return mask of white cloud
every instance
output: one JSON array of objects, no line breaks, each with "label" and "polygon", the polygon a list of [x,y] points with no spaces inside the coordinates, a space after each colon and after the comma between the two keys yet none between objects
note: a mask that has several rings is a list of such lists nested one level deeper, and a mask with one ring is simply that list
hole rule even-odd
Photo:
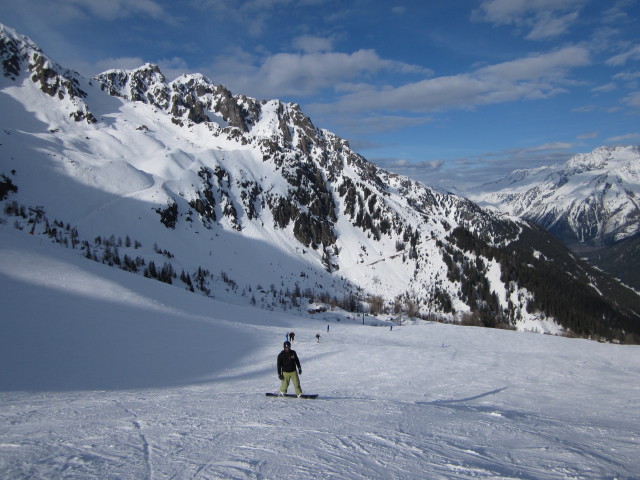
[{"label": "white cloud", "polygon": [[505,24],[516,23],[528,15],[557,12],[580,7],[584,2],[584,0],[482,0],[480,6],[473,14],[478,16],[483,20],[498,24]]},{"label": "white cloud", "polygon": [[563,142],[551,142],[536,146],[509,150],[506,153],[510,155],[520,155],[527,154],[533,152],[541,152],[570,149],[574,147],[573,143]]},{"label": "white cloud", "polygon": [[66,3],[70,5],[74,5],[84,10],[88,10],[92,15],[105,20],[114,20],[142,14],[158,20],[165,20],[171,18],[160,4],[152,0],[137,0],[133,1],[127,0],[63,0],[57,3]]},{"label": "white cloud", "polygon": [[630,133],[628,134],[622,135],[608,138],[606,142],[620,142],[635,141],[639,139],[640,139],[640,133]]},{"label": "white cloud", "polygon": [[545,78],[553,78],[557,79],[565,76],[568,70],[572,68],[588,65],[590,62],[588,49],[581,47],[567,47],[545,54],[534,55],[498,64],[480,69],[477,72],[480,77],[492,77],[505,81],[535,80]]},{"label": "white cloud", "polygon": [[264,35],[269,25],[269,21],[275,8],[289,4],[292,0],[251,0],[247,1],[229,0],[190,0],[189,5],[203,12],[203,15],[215,15],[217,21],[222,21],[239,25],[241,29],[242,34],[251,38],[258,38]]},{"label": "white cloud", "polygon": [[571,112],[578,113],[589,113],[598,110],[598,107],[595,105],[585,105],[577,107],[571,109]]},{"label": "white cloud", "polygon": [[[67,24],[80,23],[84,26],[89,25],[94,20],[112,21],[131,18],[145,20],[150,18],[171,25],[176,25],[179,21],[166,11],[159,1],[151,0],[58,0],[54,2],[49,0],[3,0],[3,7],[9,7],[18,18],[24,18],[30,26],[46,32],[50,30],[57,35],[64,36],[64,29]],[[50,33],[46,36],[51,37],[54,33]]]},{"label": "white cloud", "polygon": [[532,40],[542,40],[560,35],[567,31],[569,27],[578,17],[578,12],[572,12],[565,15],[555,16],[549,12],[541,12],[538,16],[531,30],[525,38]]},{"label": "white cloud", "polygon": [[514,22],[524,14],[526,10],[526,0],[486,0],[481,3],[479,8],[473,12],[474,18],[478,20],[487,21],[498,25],[505,24],[509,24]]},{"label": "white cloud", "polygon": [[495,25],[514,25],[519,28],[528,30],[527,38],[533,40],[544,40],[564,34],[574,22],[578,19],[580,7],[584,4],[584,0],[483,0],[478,8],[472,12],[472,20],[489,22]]},{"label": "white cloud", "polygon": [[499,179],[516,169],[531,168],[565,162],[572,154],[571,150],[575,145],[565,142],[554,142],[523,148],[517,148],[492,152],[449,160],[442,160],[438,159],[413,162],[401,158],[395,159],[391,158],[377,159],[371,160],[384,168],[400,174],[409,176],[428,185],[439,186],[443,188],[463,191],[486,182]]},{"label": "white cloud", "polygon": [[576,138],[579,139],[590,139],[597,138],[599,134],[598,131],[594,131],[592,132],[586,132],[577,136]]},{"label": "white cloud", "polygon": [[428,171],[438,170],[444,164],[444,160],[439,159],[431,160],[413,161],[405,159],[391,158],[380,158],[371,160],[380,166],[387,169],[419,170]]},{"label": "white cloud", "polygon": [[614,79],[624,82],[624,87],[630,90],[635,90],[639,88],[640,82],[640,72],[622,72],[613,76]]},{"label": "white cloud", "polygon": [[610,66],[620,66],[625,64],[629,61],[634,60],[640,60],[640,45],[636,45],[625,52],[615,56],[608,59],[605,63]]},{"label": "white cloud", "polygon": [[619,23],[627,21],[631,19],[630,15],[624,10],[628,7],[631,7],[635,4],[636,0],[618,0],[607,10],[603,14],[603,20],[607,23]]},{"label": "white cloud", "polygon": [[554,142],[523,148],[516,148],[493,152],[489,152],[479,155],[457,159],[449,165],[445,164],[443,168],[451,171],[445,172],[443,176],[449,184],[453,183],[462,190],[501,178],[513,171],[519,169],[526,169],[565,162],[574,153],[570,151],[575,145],[565,142]]},{"label": "white cloud", "polygon": [[303,52],[310,53],[327,52],[333,50],[333,39],[309,35],[303,35],[293,39],[292,45],[295,49],[305,51]]},{"label": "white cloud", "polygon": [[640,72],[622,72],[617,74],[612,78],[618,79],[624,81],[634,81],[640,79]]},{"label": "white cloud", "polygon": [[565,91],[563,84],[568,83],[567,74],[573,68],[584,66],[590,63],[588,51],[581,47],[569,47],[546,54],[531,56],[482,68],[470,73],[426,79],[396,87],[384,87],[364,86],[359,90],[342,96],[335,104],[327,105],[326,109],[337,109],[344,112],[380,110],[395,111],[403,110],[415,112],[428,112],[456,108],[473,108],[477,106],[522,100],[547,98]]},{"label": "white cloud", "polygon": [[239,58],[235,53],[231,56],[218,59],[212,69],[223,82],[234,89],[252,96],[263,98],[271,98],[292,95],[308,95],[315,94],[326,88],[339,89],[348,82],[364,75],[371,75],[386,71],[397,73],[429,73],[429,71],[419,66],[381,58],[374,50],[359,50],[353,53],[329,52],[297,53],[280,53],[268,57],[259,65],[255,65],[256,59],[246,54]]},{"label": "white cloud", "polygon": [[[419,126],[433,121],[433,117],[429,116],[382,115],[374,113],[367,113],[366,115],[358,116],[344,115],[346,116],[340,116],[333,121],[337,124],[343,126],[352,134],[367,134],[387,132],[401,129],[407,127]],[[310,105],[309,110],[313,113],[314,107]]]},{"label": "white cloud", "polygon": [[595,93],[608,92],[612,91],[617,89],[617,85],[613,82],[610,82],[610,83],[596,87],[592,88],[591,91]]},{"label": "white cloud", "polygon": [[630,107],[635,108],[640,108],[640,91],[637,91],[632,93],[628,95],[622,100],[624,104],[625,104]]}]

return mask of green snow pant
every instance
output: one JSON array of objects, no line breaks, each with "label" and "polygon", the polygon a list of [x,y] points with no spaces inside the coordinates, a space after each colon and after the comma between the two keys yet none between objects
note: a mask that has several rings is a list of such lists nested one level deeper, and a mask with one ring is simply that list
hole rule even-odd
[{"label": "green snow pant", "polygon": [[299,377],[297,371],[291,372],[282,372],[283,377],[282,384],[280,390],[281,393],[286,393],[288,389],[291,380],[295,389],[296,394],[302,394],[302,390],[301,390]]}]

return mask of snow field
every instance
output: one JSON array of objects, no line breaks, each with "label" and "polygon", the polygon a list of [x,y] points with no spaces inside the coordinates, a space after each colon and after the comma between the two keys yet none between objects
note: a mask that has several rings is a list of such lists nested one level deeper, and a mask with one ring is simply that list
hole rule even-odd
[{"label": "snow field", "polygon": [[[3,306],[0,329],[0,470],[1,478],[148,479],[283,479],[546,479],[637,478],[640,466],[637,454],[640,436],[640,348],[542,335],[420,322],[395,327],[366,325],[333,312],[313,315],[273,312],[219,302],[87,260],[72,252],[5,226],[0,228],[0,302]],[[321,394],[318,400],[267,398],[263,393],[278,390],[275,361],[287,331],[297,332],[293,347],[301,358],[303,391]]]}]

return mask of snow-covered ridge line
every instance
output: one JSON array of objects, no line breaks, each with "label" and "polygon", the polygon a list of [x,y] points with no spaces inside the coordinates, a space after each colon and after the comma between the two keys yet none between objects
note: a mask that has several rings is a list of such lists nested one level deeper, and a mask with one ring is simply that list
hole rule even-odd
[{"label": "snow-covered ridge line", "polygon": [[637,200],[640,195],[640,146],[606,147],[602,146],[589,153],[575,155],[564,164],[549,166],[528,170],[518,170],[495,182],[483,185],[471,192],[469,196],[472,200],[492,205],[500,211],[532,220],[553,232],[567,231],[572,233],[576,242],[598,246],[617,242],[640,232],[640,208]]},{"label": "snow-covered ridge line", "polygon": [[[17,187],[17,192],[7,190],[6,200],[30,207],[43,206],[49,217],[62,219],[89,239],[132,236],[146,246],[157,244],[173,253],[174,272],[194,272],[201,268],[218,276],[224,272],[239,285],[261,285],[264,290],[319,291],[327,298],[346,298],[355,291],[359,301],[381,306],[382,312],[443,317],[456,322],[463,317],[478,324],[514,328],[537,319],[552,319],[580,335],[595,335],[593,327],[570,322],[571,317],[607,318],[606,338],[622,340],[632,331],[630,308],[613,286],[593,290],[582,266],[547,235],[525,223],[488,211],[461,197],[445,194],[377,167],[350,149],[347,141],[316,127],[298,106],[274,100],[260,101],[235,94],[199,75],[185,75],[168,84],[157,67],[149,64],[131,71],[113,70],[90,80],[75,77],[79,95],[63,89],[54,94],[32,73],[34,57],[49,65],[46,84],[62,86],[63,73],[25,44],[14,50],[29,51],[17,75],[0,78],[0,106],[6,114],[0,117],[0,183]],[[568,313],[570,308],[584,309],[583,302],[560,307],[560,288],[550,288],[542,281],[545,275],[568,283],[580,298],[602,297],[601,309]],[[17,41],[2,35],[2,46]]]}]

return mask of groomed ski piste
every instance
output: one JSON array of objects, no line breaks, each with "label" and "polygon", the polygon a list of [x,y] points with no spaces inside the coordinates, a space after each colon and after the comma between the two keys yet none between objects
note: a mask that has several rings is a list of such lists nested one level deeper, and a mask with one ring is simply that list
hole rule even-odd
[{"label": "groomed ski piste", "polygon": [[[638,479],[640,468],[640,348],[539,334],[448,325],[419,321],[391,327],[383,321],[351,319],[338,313],[275,312],[214,300],[88,260],[74,252],[0,224],[0,479],[489,479]],[[302,387],[305,393],[319,393],[318,400],[267,398],[264,392],[277,391],[276,359],[287,331],[296,331],[294,346],[303,364]]]}]

